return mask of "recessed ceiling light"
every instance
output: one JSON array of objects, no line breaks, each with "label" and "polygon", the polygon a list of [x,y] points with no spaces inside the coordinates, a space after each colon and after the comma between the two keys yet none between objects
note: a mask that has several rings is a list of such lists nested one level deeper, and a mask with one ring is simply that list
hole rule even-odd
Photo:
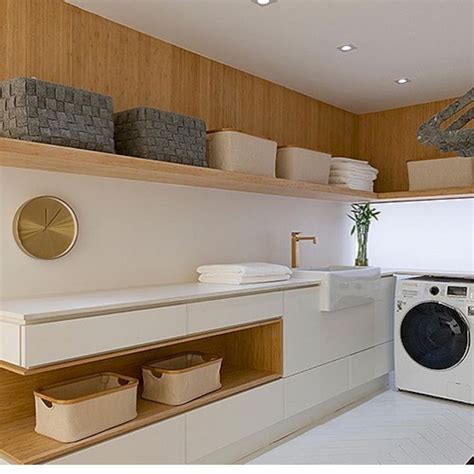
[{"label": "recessed ceiling light", "polygon": [[260,6],[264,7],[276,2],[278,0],[250,0],[254,3],[255,3]]},{"label": "recessed ceiling light", "polygon": [[355,45],[351,44],[346,44],[338,47],[336,48],[342,52],[349,52],[354,50],[358,48]]},{"label": "recessed ceiling light", "polygon": [[395,83],[402,85],[407,83],[411,82],[411,80],[407,78],[402,78],[395,80]]}]

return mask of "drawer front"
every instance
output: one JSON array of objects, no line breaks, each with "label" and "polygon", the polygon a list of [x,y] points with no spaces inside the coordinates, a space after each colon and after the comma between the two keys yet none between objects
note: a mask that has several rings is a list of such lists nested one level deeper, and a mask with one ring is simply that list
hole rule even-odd
[{"label": "drawer front", "polygon": [[66,456],[53,461],[48,464],[181,464],[185,464],[185,417],[182,415],[141,429]]},{"label": "drawer front", "polygon": [[358,386],[371,381],[390,372],[393,368],[393,342],[389,342],[355,354],[350,357],[351,371],[351,388],[354,388]]},{"label": "drawer front", "polygon": [[321,313],[319,308],[320,300],[320,292],[319,288],[310,288],[306,289],[284,291],[284,376],[288,376],[317,366],[320,360],[320,331]]},{"label": "drawer front", "polygon": [[255,321],[273,318],[282,316],[283,312],[283,293],[279,292],[245,296],[197,303],[192,303],[188,305],[188,317],[187,330],[188,334],[203,332],[215,329],[249,323]]},{"label": "drawer front", "polygon": [[80,318],[72,320],[25,326],[22,329],[22,366],[30,367],[112,351],[182,336],[186,334],[186,305],[136,311],[99,316]]},{"label": "drawer front", "polygon": [[279,380],[214,403],[186,414],[186,432],[187,462],[193,462],[219,449],[229,445],[268,427],[282,420],[284,415],[283,382]]},{"label": "drawer front", "polygon": [[21,335],[20,326],[5,322],[0,322],[0,360],[2,360],[19,366],[21,362],[21,354],[20,347]]},{"label": "drawer front", "polygon": [[374,344],[376,345],[393,340],[394,334],[394,303],[395,297],[396,277],[386,277],[381,279],[381,287],[380,298],[375,303],[375,337]]},{"label": "drawer front", "polygon": [[345,358],[289,377],[284,380],[285,386],[285,417],[288,418],[334,397],[349,390],[349,358]]}]

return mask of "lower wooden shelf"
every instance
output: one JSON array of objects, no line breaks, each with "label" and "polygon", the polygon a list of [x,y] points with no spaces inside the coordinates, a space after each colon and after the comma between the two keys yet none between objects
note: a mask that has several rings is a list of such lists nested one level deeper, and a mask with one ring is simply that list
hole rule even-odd
[{"label": "lower wooden shelf", "polygon": [[222,389],[180,406],[171,406],[150,402],[140,398],[138,404],[138,417],[132,421],[78,442],[65,444],[37,434],[34,430],[35,424],[35,417],[29,417],[5,424],[0,425],[0,453],[7,458],[18,464],[34,464],[43,463],[85,447],[90,446],[162,420],[172,417],[193,409],[230,396],[275,380],[279,379],[281,375],[266,371],[251,369],[243,369],[232,367],[225,367],[222,371]]}]

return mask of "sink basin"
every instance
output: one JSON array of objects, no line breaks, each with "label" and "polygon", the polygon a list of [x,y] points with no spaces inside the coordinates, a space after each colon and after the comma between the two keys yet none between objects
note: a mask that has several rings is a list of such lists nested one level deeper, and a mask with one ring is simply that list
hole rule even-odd
[{"label": "sink basin", "polygon": [[295,278],[302,277],[313,277],[321,280],[321,286],[320,307],[321,311],[333,311],[371,303],[377,299],[380,287],[380,279],[381,275],[380,268],[376,267],[334,266],[328,266],[311,269],[295,269],[293,275]]}]

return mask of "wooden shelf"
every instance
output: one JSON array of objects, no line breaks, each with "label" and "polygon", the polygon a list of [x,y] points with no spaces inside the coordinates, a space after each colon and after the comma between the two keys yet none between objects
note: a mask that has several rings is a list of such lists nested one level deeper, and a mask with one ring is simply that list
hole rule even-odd
[{"label": "wooden shelf", "polygon": [[474,198],[474,186],[470,187],[466,187],[450,188],[416,191],[389,192],[385,193],[379,193],[378,196],[377,202],[404,202],[419,201],[442,200],[449,199]]},{"label": "wooden shelf", "polygon": [[0,138],[0,166],[12,167],[104,177],[116,178],[209,188],[277,195],[309,198],[323,200],[349,202],[374,199],[377,195],[371,192],[359,191],[328,185],[324,185],[230,172],[213,169],[168,163],[124,156],[10,139]]},{"label": "wooden shelf", "polygon": [[29,417],[5,424],[0,425],[0,438],[2,442],[0,448],[0,453],[16,463],[23,464],[38,464],[59,457],[85,447],[90,446],[137,429],[164,419],[172,417],[190,410],[278,379],[280,375],[266,371],[251,369],[241,369],[228,367],[222,370],[222,388],[219,390],[180,406],[171,406],[150,402],[140,398],[138,404],[138,417],[132,421],[86,439],[73,443],[62,443],[37,434],[34,430],[35,424],[35,417]]}]

